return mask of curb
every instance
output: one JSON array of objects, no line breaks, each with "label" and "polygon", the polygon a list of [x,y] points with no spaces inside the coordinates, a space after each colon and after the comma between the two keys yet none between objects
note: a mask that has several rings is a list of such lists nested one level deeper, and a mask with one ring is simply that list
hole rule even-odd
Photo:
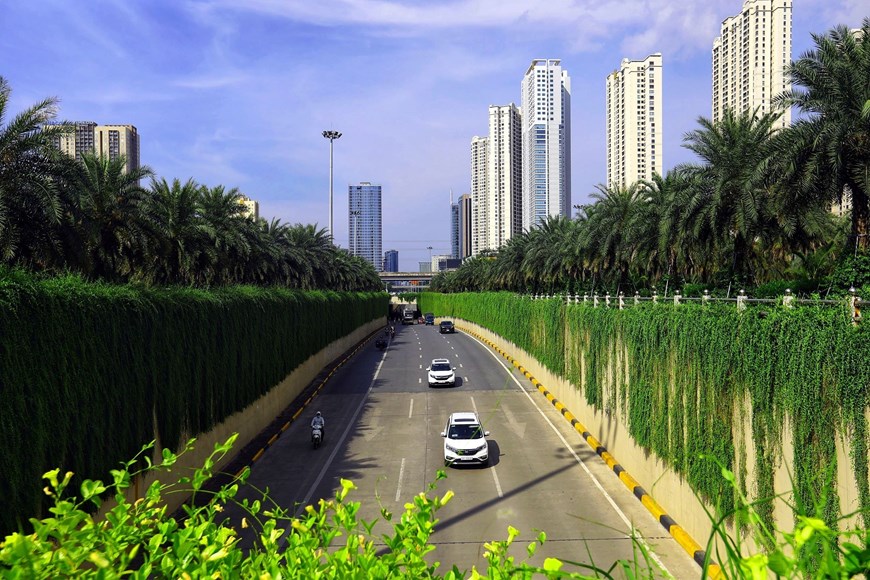
[{"label": "curb", "polygon": [[707,574],[711,579],[725,578],[721,568],[716,562],[707,562],[707,554],[702,548],[644,489],[618,462],[607,450],[564,405],[551,393],[518,361],[490,340],[466,328],[462,328],[463,331],[479,339],[505,358],[524,375],[571,424],[587,443],[662,526]]},{"label": "curb", "polygon": [[[379,328],[363,339],[354,347],[346,353],[342,359],[336,363],[331,363],[329,372],[319,380],[319,384],[310,392],[297,410],[293,413],[292,417],[283,424],[276,433],[271,436],[266,444],[253,455],[250,461],[234,474],[235,479],[240,478],[246,470],[252,469],[255,463],[261,458],[268,448],[272,446],[278,439],[302,413],[305,409],[319,393],[324,386],[335,373],[340,368],[376,336],[380,335],[383,330]],[[310,385],[306,390],[310,390]],[[305,396],[305,392],[300,397]],[[316,383],[317,379],[312,383]]]}]

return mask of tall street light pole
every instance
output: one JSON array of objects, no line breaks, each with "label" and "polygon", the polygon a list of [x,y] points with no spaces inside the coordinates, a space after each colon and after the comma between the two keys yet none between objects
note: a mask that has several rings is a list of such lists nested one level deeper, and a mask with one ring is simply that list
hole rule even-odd
[{"label": "tall street light pole", "polygon": [[340,138],[342,134],[337,131],[329,130],[322,133],[323,137],[329,139],[330,145],[329,185],[329,226],[328,230],[330,241],[334,242],[333,219],[333,141]]}]

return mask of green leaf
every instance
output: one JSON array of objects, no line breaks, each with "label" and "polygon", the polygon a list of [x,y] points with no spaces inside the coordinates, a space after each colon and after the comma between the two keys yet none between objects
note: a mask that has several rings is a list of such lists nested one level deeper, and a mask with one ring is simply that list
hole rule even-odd
[{"label": "green leaf", "polygon": [[562,561],[556,558],[548,557],[550,558],[546,558],[543,564],[543,568],[548,572],[557,572],[561,569],[563,565]]},{"label": "green leaf", "polygon": [[97,481],[86,479],[81,483],[81,489],[82,499],[89,500],[107,490],[101,481]]}]

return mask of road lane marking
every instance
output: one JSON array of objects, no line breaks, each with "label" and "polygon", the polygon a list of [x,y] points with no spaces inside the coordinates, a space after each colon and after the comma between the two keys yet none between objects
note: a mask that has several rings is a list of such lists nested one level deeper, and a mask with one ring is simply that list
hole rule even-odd
[{"label": "road lane marking", "polygon": [[508,427],[521,439],[524,439],[524,436],[526,428],[526,422],[519,422],[515,416],[505,404],[499,405],[506,418]]},{"label": "road lane marking", "polygon": [[497,493],[499,498],[503,498],[503,494],[498,477],[496,473],[495,467],[494,466],[490,468],[494,481]]},{"label": "road lane marking", "polygon": [[[604,488],[595,475],[592,473],[548,416],[544,412],[534,399],[522,386],[516,377],[500,358],[481,341],[472,335],[473,340],[477,341],[496,361],[507,373],[520,390],[533,405],[576,461],[580,465],[626,526],[631,530],[636,529],[631,522]],[[638,541],[642,543],[647,551],[660,567],[672,578],[674,577],[665,566],[658,556],[647,544],[643,537],[638,537]],[[632,537],[627,533],[626,538]]]},{"label": "road lane marking", "polygon": [[344,431],[334,447],[330,455],[318,475],[315,481],[309,489],[305,497],[297,508],[294,513],[294,517],[298,515],[309,503],[316,489],[320,484],[335,458],[339,450],[342,446],[361,411],[365,405],[368,398],[373,390],[376,381],[385,359],[385,352],[377,367],[366,394],[362,398],[350,420],[348,421]]},{"label": "road lane marking", "polygon": [[463,368],[463,366],[460,362],[459,367],[462,368]]},{"label": "road lane marking", "polygon": [[[497,475],[493,466],[490,470],[493,476],[494,481],[498,497],[503,499],[503,492]],[[475,401],[473,396],[470,396],[471,404],[476,415],[478,412]]]},{"label": "road lane marking", "polygon": [[411,419],[413,414],[413,410],[414,402],[413,397],[410,401],[410,407],[409,414],[408,418]]},{"label": "road lane marking", "polygon": [[418,384],[421,384],[422,382],[422,378],[418,378]]},{"label": "road lane marking", "polygon": [[402,458],[400,468],[398,479],[397,488],[395,499],[396,503],[400,500],[402,485],[403,477],[405,466],[405,458]]}]

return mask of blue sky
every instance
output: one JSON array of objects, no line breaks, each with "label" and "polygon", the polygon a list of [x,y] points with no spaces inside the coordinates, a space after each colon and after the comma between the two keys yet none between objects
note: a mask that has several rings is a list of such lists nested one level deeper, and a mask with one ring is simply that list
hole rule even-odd
[{"label": "blue sky", "polygon": [[[328,224],[328,142],[320,134],[327,128],[344,133],[335,144],[335,240],[347,246],[347,185],[367,181],[383,185],[384,249],[399,249],[401,269],[414,269],[429,253],[449,253],[449,196],[467,192],[469,185],[469,144],[472,136],[487,134],[487,106],[519,102],[521,78],[533,58],[560,58],[572,78],[572,204],[582,204],[605,178],[604,79],[625,58],[640,59],[655,51],[664,54],[664,170],[693,159],[681,146],[683,134],[694,129],[699,116],[710,117],[710,51],[722,20],[741,11],[741,0],[285,0],[7,0],[0,11],[0,73],[12,85],[11,115],[51,95],[61,99],[59,119],[136,125],[141,135],[141,160],[162,177],[237,188],[260,203],[261,216],[293,223]],[[824,33],[840,23],[856,28],[870,11],[865,0],[793,0],[793,59],[812,47],[811,33]]]}]

